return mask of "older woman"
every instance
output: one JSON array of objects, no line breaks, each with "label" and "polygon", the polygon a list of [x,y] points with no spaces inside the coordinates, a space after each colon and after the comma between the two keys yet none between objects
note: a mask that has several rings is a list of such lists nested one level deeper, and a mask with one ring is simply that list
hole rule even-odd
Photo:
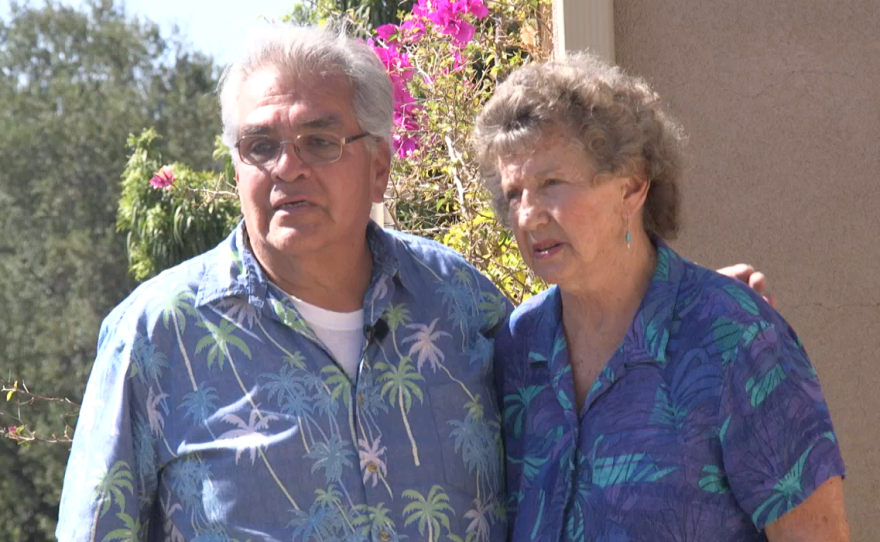
[{"label": "older woman", "polygon": [[791,327],[756,293],[741,283],[688,262],[664,244],[678,227],[679,129],[662,108],[658,97],[645,82],[588,56],[578,56],[569,60],[521,68],[502,84],[479,118],[477,144],[487,186],[495,197],[498,216],[508,218],[526,263],[544,280],[557,286],[519,306],[496,343],[498,386],[504,413],[512,540],[666,541],[848,541],[842,494],[844,466],[816,373]]}]

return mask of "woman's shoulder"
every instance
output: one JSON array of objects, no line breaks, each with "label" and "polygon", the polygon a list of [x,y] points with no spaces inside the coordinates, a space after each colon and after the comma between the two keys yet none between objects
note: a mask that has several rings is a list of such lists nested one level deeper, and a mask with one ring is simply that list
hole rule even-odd
[{"label": "woman's shoulder", "polygon": [[528,299],[514,309],[505,323],[498,332],[495,338],[495,348],[496,360],[502,362],[496,364],[508,369],[526,357],[518,354],[529,352],[542,337],[548,336],[552,339],[555,330],[559,323],[561,305],[557,287],[553,286],[547,290]]},{"label": "woman's shoulder", "polygon": [[728,319],[743,322],[766,321],[774,324],[785,323],[782,317],[757,291],[740,281],[686,260],[682,259],[682,267],[681,280],[676,301],[676,313],[684,320],[701,319],[710,319],[723,316]]},{"label": "woman's shoulder", "polygon": [[684,341],[688,335],[702,345],[710,345],[710,349],[724,351],[725,362],[732,361],[731,357],[756,352],[751,348],[759,337],[765,346],[778,346],[787,345],[798,350],[802,349],[801,341],[785,318],[775,309],[755,290],[738,280],[684,260],[682,268],[682,276],[676,301],[675,313]]},{"label": "woman's shoulder", "polygon": [[512,311],[506,326],[506,331],[511,340],[521,342],[530,338],[540,324],[549,325],[555,327],[561,315],[561,304],[557,286],[552,286],[547,290],[527,299]]}]

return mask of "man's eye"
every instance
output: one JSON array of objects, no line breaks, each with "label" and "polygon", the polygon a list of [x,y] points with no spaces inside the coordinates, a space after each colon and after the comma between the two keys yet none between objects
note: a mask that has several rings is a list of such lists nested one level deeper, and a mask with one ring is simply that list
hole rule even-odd
[{"label": "man's eye", "polygon": [[265,158],[273,156],[277,151],[279,143],[268,138],[264,138],[249,143],[247,147],[247,155],[257,158]]},{"label": "man's eye", "polygon": [[314,147],[322,147],[333,146],[338,144],[327,137],[323,136],[309,136],[306,140],[307,145]]},{"label": "man's eye", "polygon": [[514,190],[507,191],[505,194],[505,198],[506,198],[508,202],[514,201],[520,199],[521,195],[521,191],[520,190],[512,189]]},{"label": "man's eye", "polygon": [[278,146],[268,141],[262,141],[255,144],[252,148],[252,152],[259,154],[269,154]]}]

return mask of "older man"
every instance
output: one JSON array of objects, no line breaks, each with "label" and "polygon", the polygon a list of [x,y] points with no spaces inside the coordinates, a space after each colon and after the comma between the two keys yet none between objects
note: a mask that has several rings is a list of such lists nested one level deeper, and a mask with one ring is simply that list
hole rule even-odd
[{"label": "older man", "polygon": [[504,540],[501,422],[492,379],[492,333],[509,312],[508,300],[456,253],[430,241],[381,230],[369,220],[371,203],[382,201],[389,173],[392,90],[388,77],[370,47],[326,30],[271,27],[224,76],[220,87],[225,142],[233,151],[244,221],[220,246],[145,283],[109,315],[103,325],[66,476],[57,535],[60,542],[132,540],[159,541],[401,540]]},{"label": "older man", "polygon": [[61,541],[141,540],[203,541],[346,540],[464,540],[470,530],[483,540],[502,540],[506,534],[498,512],[503,484],[498,410],[492,385],[492,331],[509,310],[507,299],[457,254],[436,243],[405,235],[386,233],[369,221],[371,204],[382,200],[389,174],[392,91],[387,73],[369,46],[321,29],[270,28],[225,75],[220,87],[225,141],[233,150],[244,221],[220,246],[143,284],[105,320],[66,476],[57,537]]}]

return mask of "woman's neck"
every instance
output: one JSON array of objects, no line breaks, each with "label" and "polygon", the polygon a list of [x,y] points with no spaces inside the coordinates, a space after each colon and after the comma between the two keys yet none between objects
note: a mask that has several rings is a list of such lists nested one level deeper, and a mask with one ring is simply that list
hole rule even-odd
[{"label": "woman's neck", "polygon": [[576,289],[561,287],[563,321],[575,383],[575,389],[578,405],[582,406],[588,392],[598,374],[608,362],[625,336],[648,288],[656,265],[656,249],[646,234],[634,236],[630,250],[624,248],[614,257],[609,259],[603,269],[596,273],[590,273],[589,282]]}]

